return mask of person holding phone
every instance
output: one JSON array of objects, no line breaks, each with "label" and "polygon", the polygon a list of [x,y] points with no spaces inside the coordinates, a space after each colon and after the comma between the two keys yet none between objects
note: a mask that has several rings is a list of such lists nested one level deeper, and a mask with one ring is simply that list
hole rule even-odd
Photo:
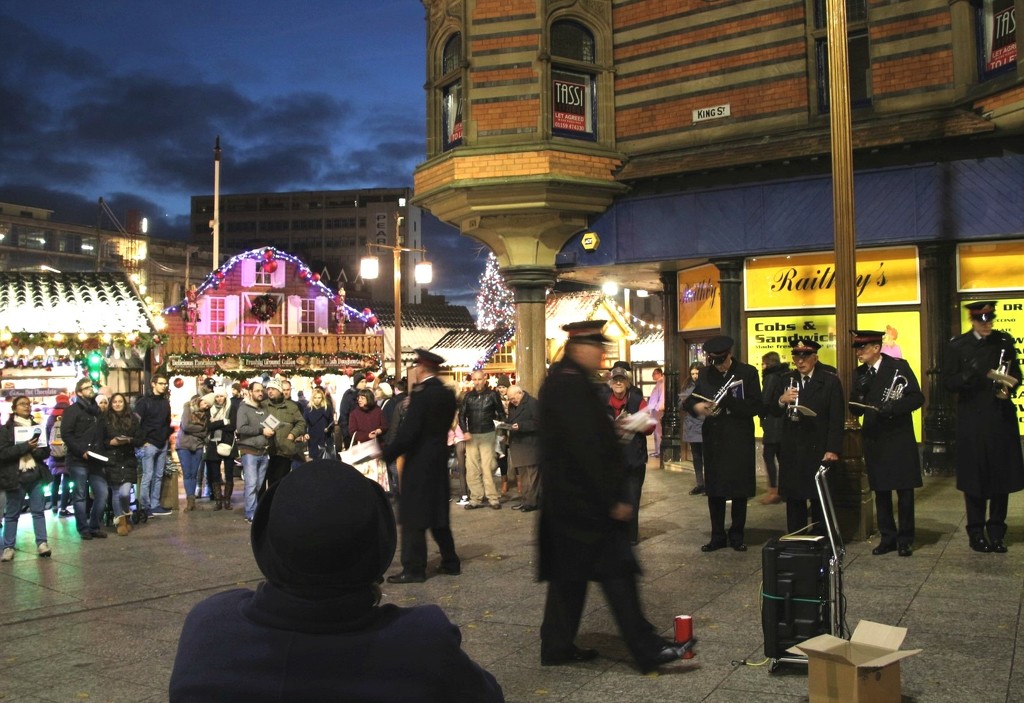
[{"label": "person holding phone", "polygon": [[47,541],[43,489],[50,481],[50,473],[45,461],[49,454],[49,448],[40,439],[43,429],[35,423],[32,417],[32,403],[27,396],[19,396],[13,399],[11,416],[0,429],[0,489],[6,492],[6,508],[4,517],[2,562],[13,561],[15,554],[18,523],[24,498],[28,496],[36,544],[36,552],[39,557],[50,557],[52,553]]},{"label": "person holding phone", "polygon": [[126,536],[132,529],[130,505],[131,487],[137,478],[139,464],[135,448],[143,446],[144,440],[138,417],[131,411],[124,395],[120,393],[115,393],[111,396],[108,410],[103,413],[104,429],[104,443],[107,449],[108,460],[105,470],[108,485],[114,493],[112,504],[117,535]]}]

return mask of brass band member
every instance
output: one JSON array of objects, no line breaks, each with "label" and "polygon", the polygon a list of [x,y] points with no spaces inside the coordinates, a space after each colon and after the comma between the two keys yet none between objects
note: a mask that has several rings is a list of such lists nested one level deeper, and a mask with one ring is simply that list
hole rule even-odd
[{"label": "brass band member", "polygon": [[[704,553],[730,546],[737,551],[745,551],[744,534],[748,499],[756,494],[756,457],[753,419],[761,411],[761,394],[757,369],[734,358],[732,352],[734,340],[727,336],[715,336],[702,345],[708,365],[700,370],[694,390],[684,402],[684,410],[703,419],[704,485],[707,497],[711,524],[711,540],[700,548]],[[727,534],[725,526],[726,502],[731,499],[731,524]]]},{"label": "brass band member", "polygon": [[[921,408],[925,399],[909,362],[881,353],[884,332],[869,330],[852,331],[853,336],[852,346],[861,365],[856,368],[850,406],[853,414],[862,418],[862,434],[864,457],[870,488],[874,491],[880,542],[871,552],[876,556],[897,550],[900,556],[911,556],[915,532],[914,511],[914,489],[922,486],[920,460],[913,425],[913,412]],[[899,521],[898,529],[894,518],[892,496],[894,490],[897,494]]]},{"label": "brass band member", "polygon": [[[844,414],[843,390],[834,368],[819,362],[817,353],[821,345],[810,338],[798,338],[791,342],[794,370],[784,375],[779,395],[766,401],[766,408],[771,414],[785,416],[779,462],[779,494],[786,500],[788,533],[807,527],[809,514],[820,528],[824,518],[815,483],[815,474],[823,463],[838,461],[842,445]],[[811,413],[799,412],[803,407]]]},{"label": "brass band member", "polygon": [[947,345],[942,362],[941,377],[946,390],[957,393],[957,488],[965,494],[969,543],[974,551],[1005,553],[1006,520],[1009,494],[1024,489],[1024,471],[1016,409],[1013,399],[1014,387],[1022,380],[1013,338],[1004,332],[992,329],[997,301],[981,301],[965,305],[970,313],[971,331],[953,338]]}]

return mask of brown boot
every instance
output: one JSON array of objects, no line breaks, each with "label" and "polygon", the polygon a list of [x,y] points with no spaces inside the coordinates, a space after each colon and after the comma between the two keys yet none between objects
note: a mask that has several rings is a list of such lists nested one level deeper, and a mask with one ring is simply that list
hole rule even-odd
[{"label": "brown boot", "polygon": [[187,495],[187,501],[185,511],[195,511],[195,500],[196,500],[194,495]]},{"label": "brown boot", "polygon": [[223,508],[222,484],[216,483],[212,485],[212,489],[214,506],[215,511],[224,509]]},{"label": "brown boot", "polygon": [[127,536],[129,532],[128,521],[127,516],[123,515],[119,515],[115,521],[117,534],[121,536]]},{"label": "brown boot", "polygon": [[769,491],[761,498],[760,502],[765,505],[777,504],[782,502],[782,498],[779,496],[777,488],[769,488]]},{"label": "brown boot", "polygon": [[231,498],[233,491],[234,484],[233,481],[229,481],[222,485],[222,499],[223,509],[229,511],[231,510]]}]

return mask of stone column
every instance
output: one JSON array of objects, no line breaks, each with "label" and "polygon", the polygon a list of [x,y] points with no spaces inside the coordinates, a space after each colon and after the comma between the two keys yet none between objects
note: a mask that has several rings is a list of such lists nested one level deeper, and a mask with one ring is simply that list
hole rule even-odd
[{"label": "stone column", "polygon": [[665,467],[667,463],[681,461],[681,433],[682,421],[677,411],[678,394],[680,390],[680,365],[686,363],[681,358],[682,338],[678,330],[678,281],[676,272],[661,272],[660,277],[663,289],[664,347],[665,372],[664,387],[665,408],[662,419],[662,440],[659,450],[661,467]]},{"label": "stone column", "polygon": [[741,313],[743,308],[742,285],[743,260],[735,258],[727,259],[714,259],[710,261],[719,269],[720,280],[721,310],[721,334],[731,337],[735,340],[737,351],[740,347],[742,338]]},{"label": "stone column", "polygon": [[545,312],[546,292],[555,283],[555,272],[552,267],[529,265],[503,267],[501,272],[506,283],[513,292],[516,306],[516,359],[517,383],[536,398],[547,371],[546,317]]},{"label": "stone column", "polygon": [[951,243],[939,242],[919,245],[922,273],[921,325],[922,345],[922,369],[917,370],[926,398],[923,420],[923,470],[926,475],[953,475],[955,471],[955,450],[954,416],[951,411],[950,396],[940,383],[939,375],[944,344],[951,336],[951,314],[955,304],[951,298],[954,249]]}]

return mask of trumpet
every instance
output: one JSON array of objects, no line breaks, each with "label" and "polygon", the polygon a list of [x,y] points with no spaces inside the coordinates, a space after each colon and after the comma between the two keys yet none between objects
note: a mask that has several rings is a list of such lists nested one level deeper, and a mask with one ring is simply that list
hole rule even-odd
[{"label": "trumpet", "polygon": [[1006,350],[1002,348],[996,368],[988,371],[985,376],[993,380],[994,391],[997,399],[1006,400],[1011,397],[1013,388],[1018,384],[1017,379],[1009,374],[1009,361],[1005,359]]},{"label": "trumpet", "polygon": [[908,379],[902,375],[897,370],[888,388],[886,388],[882,395],[882,404],[900,399],[909,383]]},{"label": "trumpet", "polygon": [[790,377],[790,382],[789,389],[795,389],[797,393],[792,402],[787,408],[786,414],[790,421],[796,422],[800,420],[799,403],[799,387],[794,377]]},{"label": "trumpet", "polygon": [[742,385],[743,381],[738,379],[734,380],[735,374],[729,376],[718,390],[713,398],[708,397],[693,393],[692,396],[710,403],[714,405],[714,409],[709,413],[709,416],[718,416],[722,409],[719,404],[731,390],[733,388]]}]

